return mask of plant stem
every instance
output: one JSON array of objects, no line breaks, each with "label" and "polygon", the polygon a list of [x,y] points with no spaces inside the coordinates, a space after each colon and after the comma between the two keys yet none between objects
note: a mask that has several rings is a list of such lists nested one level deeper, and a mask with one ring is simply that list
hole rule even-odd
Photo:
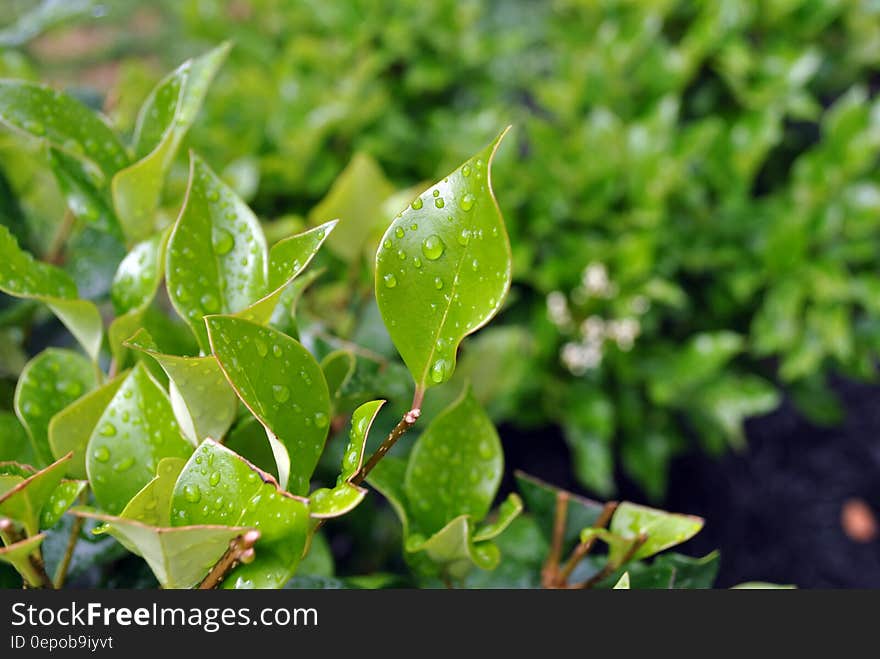
[{"label": "plant stem", "polygon": [[60,262],[63,249],[73,227],[74,217],[70,210],[66,210],[63,216],[60,224],[53,237],[49,248],[44,258],[44,260],[57,266]]},{"label": "plant stem", "polygon": [[[567,585],[568,580],[576,567],[590,552],[596,540],[595,536],[584,542],[580,543],[575,547],[561,572],[559,574],[559,580],[558,585],[563,586]],[[606,503],[602,511],[593,526],[593,528],[604,528],[610,520],[618,504],[616,501]]]},{"label": "plant stem", "polygon": [[[85,519],[82,517],[75,517],[64,555],[56,570],[53,581],[55,589],[61,589],[65,582],[67,574]],[[83,506],[86,502],[88,497],[88,488],[85,488],[81,494],[78,503]]]},{"label": "plant stem", "polygon": [[[38,549],[28,556],[28,561],[25,565],[19,566],[27,573],[22,575],[25,583],[25,587],[30,587],[52,589],[53,585],[51,580],[46,572],[44,563]],[[26,539],[24,534],[17,531],[14,527],[10,520],[4,518],[0,527],[0,534],[4,543],[7,547]]]},{"label": "plant stem", "polygon": [[261,535],[255,530],[251,530],[232,539],[226,551],[212,568],[208,574],[198,586],[198,589],[213,589],[219,586],[232,569],[242,562],[250,562],[254,556],[254,545]]},{"label": "plant stem", "polygon": [[564,535],[567,518],[568,503],[570,498],[569,493],[563,490],[557,491],[552,540],[550,551],[541,573],[542,587],[547,588],[556,588],[560,560],[563,548]]},{"label": "plant stem", "polygon": [[646,534],[642,534],[635,538],[626,553],[620,561],[613,562],[609,560],[601,570],[584,582],[569,587],[576,589],[586,589],[591,588],[609,576],[616,570],[630,561],[641,546],[647,541],[648,537]]},{"label": "plant stem", "polygon": [[424,390],[417,388],[414,397],[411,409],[403,417],[378,448],[368,460],[349,481],[354,486],[360,485],[372,470],[396,443],[419,419],[421,412],[420,408],[424,395]]}]

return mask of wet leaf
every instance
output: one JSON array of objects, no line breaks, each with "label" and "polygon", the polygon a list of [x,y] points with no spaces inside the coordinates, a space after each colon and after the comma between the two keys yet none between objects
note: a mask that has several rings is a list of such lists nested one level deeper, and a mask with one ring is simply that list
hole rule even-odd
[{"label": "wet leaf", "polygon": [[633,539],[641,535],[647,535],[647,540],[633,556],[634,560],[649,557],[663,550],[687,541],[702,529],[705,520],[695,516],[675,514],[623,501],[616,509],[609,526],[610,531],[626,539]]},{"label": "wet leaf", "polygon": [[190,324],[203,350],[207,351],[207,338],[203,317],[211,314],[240,312],[251,305],[264,293],[267,286],[267,249],[264,235],[257,219],[246,205],[195,155],[191,154],[189,187],[184,205],[169,240],[166,261],[166,278],[169,296],[178,313]]},{"label": "wet leaf", "polygon": [[77,339],[91,358],[96,361],[103,335],[103,327],[100,315],[94,304],[88,301],[77,299],[77,291],[73,280],[63,271],[49,264],[36,261],[33,256],[19,247],[15,239],[5,226],[0,225],[0,291],[19,298],[32,299],[45,303]]},{"label": "wet leaf", "polygon": [[141,330],[126,342],[126,346],[151,356],[159,363],[171,382],[171,401],[177,420],[184,435],[195,445],[208,438],[221,439],[234,421],[237,410],[237,398],[223,374],[216,359],[211,355],[204,357],[187,357],[165,354],[159,351],[150,334],[145,330]]},{"label": "wet leaf", "polygon": [[336,350],[326,355],[321,361],[321,367],[328,385],[331,399],[334,404],[334,410],[335,412],[339,400],[346,385],[351,379],[356,369],[356,358],[351,352],[343,350]]},{"label": "wet leaf", "polygon": [[117,173],[112,182],[113,201],[121,224],[129,242],[134,243],[147,238],[155,230],[155,213],[160,200],[166,174],[176,155],[182,141],[198,113],[213,77],[225,59],[230,47],[227,42],[209,52],[185,62],[156,86],[142,107],[138,117],[134,139],[134,149],[137,162]]},{"label": "wet leaf", "polygon": [[376,296],[383,320],[396,347],[413,376],[418,387],[423,389],[447,381],[454,372],[457,348],[462,339],[488,322],[499,310],[509,287],[511,275],[511,254],[505,226],[491,187],[491,161],[504,132],[493,143],[419,197],[391,223],[382,241],[376,260]]},{"label": "wet leaf", "polygon": [[40,84],[19,80],[0,80],[0,122],[39,139],[47,141],[54,147],[71,155],[92,162],[107,179],[128,163],[128,155],[116,134],[100,116],[73,97]]},{"label": "wet leaf", "polygon": [[98,388],[89,392],[66,407],[51,418],[48,428],[48,443],[54,459],[58,459],[72,452],[72,456],[67,465],[67,476],[78,479],[87,478],[86,467],[86,449],[90,438],[105,409],[125,379],[127,371]]},{"label": "wet leaf", "polygon": [[0,562],[8,564],[15,568],[26,582],[32,586],[37,587],[41,587],[41,580],[31,562],[30,558],[37,550],[45,538],[45,534],[40,534],[25,539],[8,546],[0,547]]},{"label": "wet leaf", "polygon": [[86,468],[95,497],[104,509],[112,513],[119,513],[131,498],[154,477],[159,460],[166,457],[189,457],[192,447],[181,434],[166,394],[147,372],[142,364],[137,364],[127,376],[101,416],[88,442],[86,460]]},{"label": "wet leaf", "polygon": [[39,525],[40,529],[50,529],[58,523],[64,514],[76,501],[80,494],[84,491],[88,484],[85,480],[76,480],[74,481],[62,481],[54,490],[44,505],[41,512]]},{"label": "wet leaf", "polygon": [[256,528],[262,536],[255,546],[256,559],[252,564],[239,567],[227,580],[233,587],[238,581],[241,587],[246,587],[245,581],[256,581],[256,587],[281,586],[291,577],[302,556],[309,527],[308,502],[281,490],[278,484],[272,476],[258,469],[230,450],[211,440],[206,440],[189,460],[178,478],[172,497],[171,524],[223,524]]},{"label": "wet leaf", "polygon": [[80,516],[101,521],[105,523],[98,531],[110,534],[131,552],[142,557],[148,564],[163,589],[187,589],[198,585],[227,550],[232,539],[246,532],[246,528],[207,525],[172,527],[155,527],[135,520],[83,510],[75,510],[74,513]]},{"label": "wet leaf", "polygon": [[136,494],[128,503],[120,515],[123,518],[141,522],[150,526],[167,527],[171,525],[171,498],[178,478],[186,463],[184,459],[171,457],[160,460],[155,477]]},{"label": "wet leaf", "polygon": [[[273,446],[282,486],[297,494],[306,494],[309,481],[324,446],[328,431],[330,410],[329,393],[320,367],[313,357],[300,343],[280,332],[243,320],[226,316],[210,316],[206,320],[212,350],[227,378],[241,400],[267,429],[271,441],[278,438]],[[289,472],[285,471],[285,458],[289,460]]]},{"label": "wet leaf", "polygon": [[61,481],[66,469],[66,462],[70,456],[66,456],[47,467],[28,476],[15,484],[0,495],[0,517],[6,517],[23,526],[28,536],[36,535],[40,529],[39,525],[42,511]]},{"label": "wet leaf", "polygon": [[47,152],[47,159],[69,209],[78,220],[121,238],[121,229],[103,190],[79,160],[57,149],[49,148]]},{"label": "wet leaf", "polygon": [[12,461],[27,464],[32,463],[34,455],[33,447],[27,432],[16,416],[12,412],[0,411],[0,461]]},{"label": "wet leaf", "polygon": [[329,248],[347,262],[352,263],[358,260],[370,235],[384,223],[383,202],[394,193],[394,188],[373,158],[363,153],[356,153],[349,164],[336,179],[327,195],[309,214],[310,224],[315,225],[327,217],[339,217],[341,223],[328,242]]},{"label": "wet leaf", "polygon": [[433,420],[416,442],[409,459],[404,484],[409,513],[416,531],[426,535],[435,533],[459,515],[469,515],[475,522],[482,520],[487,514],[498,489],[503,470],[503,458],[500,440],[494,427],[468,388],[455,403]]},{"label": "wet leaf", "polygon": [[490,523],[486,523],[480,526],[475,530],[474,537],[474,541],[477,542],[494,539],[506,530],[511,523],[522,513],[523,507],[522,501],[518,495],[514,494],[510,494],[502,503],[499,507],[495,520]]},{"label": "wet leaf", "polygon": [[455,518],[427,539],[419,535],[411,535],[406,542],[406,550],[412,553],[424,552],[433,564],[440,567],[442,572],[451,577],[458,579],[462,578],[475,566],[485,570],[493,570],[500,562],[500,552],[495,544],[490,541],[476,543],[473,539],[472,519],[467,514]]},{"label": "wet leaf", "polygon": [[17,383],[14,402],[16,413],[28,432],[41,464],[50,464],[53,460],[48,431],[51,419],[59,412],[95,387],[95,373],[92,363],[81,354],[64,349],[48,348],[28,362]]}]

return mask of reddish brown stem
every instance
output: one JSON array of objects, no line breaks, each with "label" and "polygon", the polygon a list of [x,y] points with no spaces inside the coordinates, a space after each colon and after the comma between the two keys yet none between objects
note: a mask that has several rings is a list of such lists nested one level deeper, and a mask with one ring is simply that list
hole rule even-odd
[{"label": "reddish brown stem", "polygon": [[556,497],[553,532],[550,551],[542,571],[542,586],[546,588],[555,588],[558,581],[558,572],[563,548],[564,534],[566,525],[569,497],[569,493],[563,490],[558,490]]},{"label": "reddish brown stem", "polygon": [[[559,575],[558,585],[561,587],[567,585],[568,580],[576,567],[591,551],[595,543],[595,536],[584,542],[579,543],[574,549],[568,560]],[[606,503],[602,511],[593,526],[593,528],[605,528],[609,522],[618,504],[616,501]]]},{"label": "reddish brown stem", "polygon": [[629,562],[648,539],[647,534],[642,534],[634,539],[626,553],[620,561],[613,562],[609,560],[601,570],[584,582],[569,587],[573,589],[586,589],[591,588],[605,579],[610,576],[613,572]]},{"label": "reddish brown stem", "polygon": [[199,585],[197,589],[213,589],[218,587],[233,568],[240,563],[250,563],[255,556],[254,545],[260,537],[259,531],[251,530],[232,540],[228,548]]}]

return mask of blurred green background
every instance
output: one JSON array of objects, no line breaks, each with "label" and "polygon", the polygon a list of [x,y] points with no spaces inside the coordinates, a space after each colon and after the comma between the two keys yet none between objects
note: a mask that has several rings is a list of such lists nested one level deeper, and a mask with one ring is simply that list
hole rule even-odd
[{"label": "blurred green background", "polygon": [[[142,100],[167,70],[227,39],[235,44],[186,140],[249,201],[273,238],[338,215],[351,228],[332,238],[329,275],[309,294],[303,313],[322,331],[389,353],[370,296],[369,247],[410,195],[411,186],[441,177],[511,123],[515,127],[495,162],[494,186],[511,234],[515,263],[513,291],[500,320],[465,344],[461,378],[470,377],[496,420],[526,428],[561,427],[570,451],[571,470],[583,487],[601,498],[614,495],[616,464],[655,501],[664,496],[670,459],[696,446],[715,453],[745,447],[743,419],[772,411],[785,396],[815,423],[835,423],[842,415],[828,376],[874,380],[880,336],[880,180],[877,165],[880,152],[880,2],[869,0],[790,0],[698,2],[663,0],[431,0],[181,0],[177,1],[0,0],[0,76],[41,80],[72,92],[130,133]],[[65,203],[38,147],[4,130],[0,134],[0,217],[33,252],[60,258],[88,297],[103,299],[124,247],[87,228],[56,244]],[[29,311],[4,300],[0,315],[0,369],[7,398],[39,331],[21,320]],[[165,214],[173,220],[186,182],[185,148],[165,194]],[[459,381],[427,402],[438,406]]]}]

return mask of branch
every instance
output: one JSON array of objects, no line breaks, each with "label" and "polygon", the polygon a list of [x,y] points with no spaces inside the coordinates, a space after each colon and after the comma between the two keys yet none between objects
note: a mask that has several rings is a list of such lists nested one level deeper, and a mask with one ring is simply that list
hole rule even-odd
[{"label": "branch", "polygon": [[556,588],[558,580],[559,563],[562,553],[569,498],[569,493],[563,490],[557,490],[552,541],[550,551],[541,573],[541,583],[544,588]]},{"label": "branch", "polygon": [[609,576],[616,570],[630,561],[638,550],[644,545],[648,538],[647,534],[644,533],[635,538],[624,556],[619,562],[613,562],[609,560],[601,570],[584,582],[568,587],[574,589],[584,589],[591,588]]},{"label": "branch", "polygon": [[255,530],[250,530],[243,534],[233,539],[226,551],[199,585],[197,589],[214,589],[220,584],[234,567],[241,563],[247,564],[253,561],[255,557],[254,546],[261,534]]},{"label": "branch", "polygon": [[[564,586],[577,566],[590,552],[596,541],[596,537],[594,536],[584,542],[579,543],[572,552],[566,564],[559,575],[559,585]],[[607,502],[592,528],[605,528],[609,522],[619,502],[614,501]]]}]

